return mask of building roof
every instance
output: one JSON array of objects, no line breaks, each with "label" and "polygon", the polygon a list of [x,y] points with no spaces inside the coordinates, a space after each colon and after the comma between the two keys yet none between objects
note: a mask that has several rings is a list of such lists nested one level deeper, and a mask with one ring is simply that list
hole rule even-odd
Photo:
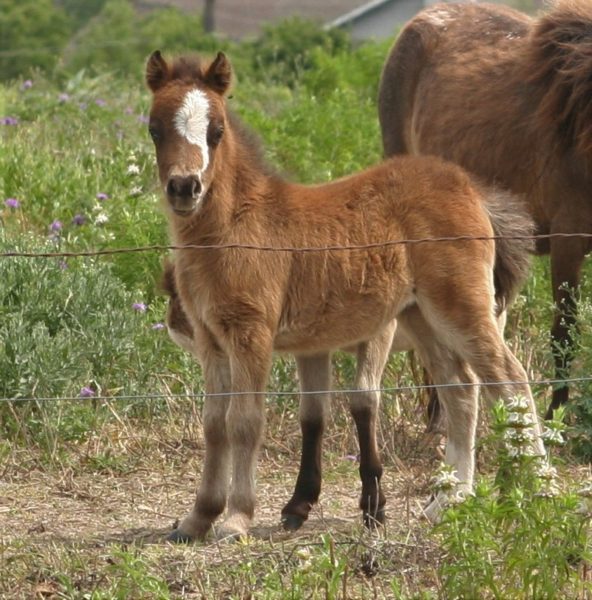
[{"label": "building roof", "polygon": [[[276,22],[292,16],[297,16],[318,21],[322,24],[334,21],[340,17],[355,10],[376,3],[360,0],[215,0],[215,30],[233,38],[238,38],[258,34],[263,24],[271,22]],[[143,8],[149,8],[165,6],[175,6],[187,12],[196,11],[203,11],[205,2],[201,0],[139,0],[136,4]]]},{"label": "building roof", "polygon": [[367,15],[367,14],[379,9],[386,4],[391,4],[394,0],[372,0],[354,8],[348,12],[340,15],[338,17],[327,22],[327,27],[339,27],[351,24]]}]

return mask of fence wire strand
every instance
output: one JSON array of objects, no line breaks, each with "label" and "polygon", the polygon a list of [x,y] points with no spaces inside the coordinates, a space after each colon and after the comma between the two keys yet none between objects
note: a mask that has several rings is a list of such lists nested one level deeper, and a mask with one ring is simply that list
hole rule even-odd
[{"label": "fence wire strand", "polygon": [[510,236],[448,236],[395,240],[390,240],[365,244],[339,245],[334,245],[318,247],[306,247],[274,246],[238,243],[216,244],[189,244],[183,245],[163,244],[134,247],[96,249],[92,250],[39,252],[14,250],[0,252],[0,258],[16,257],[31,258],[53,258],[84,257],[158,251],[183,250],[189,249],[200,250],[225,250],[236,249],[269,252],[290,252],[299,253],[368,250],[400,245],[411,245],[429,243],[481,241],[514,240],[520,241],[566,238],[579,238],[588,239],[592,238],[592,233],[552,233],[550,234],[516,235]]},{"label": "fence wire strand", "polygon": [[27,402],[33,401],[46,403],[61,401],[120,401],[127,400],[134,401],[159,400],[202,399],[206,397],[251,396],[270,396],[283,397],[321,395],[349,395],[363,393],[377,393],[393,395],[399,392],[410,392],[434,389],[453,388],[530,385],[534,386],[565,385],[569,383],[581,383],[592,382],[592,376],[561,379],[551,379],[516,381],[484,382],[475,382],[409,385],[375,388],[358,388],[305,391],[278,391],[280,390],[228,392],[207,394],[203,392],[178,394],[145,394],[110,396],[99,395],[60,397],[0,397],[0,403]]}]

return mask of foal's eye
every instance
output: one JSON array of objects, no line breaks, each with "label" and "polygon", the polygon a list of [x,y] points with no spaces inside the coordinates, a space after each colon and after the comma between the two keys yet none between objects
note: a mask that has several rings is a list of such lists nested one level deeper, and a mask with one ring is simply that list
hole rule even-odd
[{"label": "foal's eye", "polygon": [[214,125],[209,128],[207,136],[207,141],[209,145],[214,147],[218,145],[223,137],[224,131],[224,125],[218,124],[219,125]]},{"label": "foal's eye", "polygon": [[149,127],[148,131],[153,141],[156,142],[160,139],[160,135],[158,131],[155,127]]}]

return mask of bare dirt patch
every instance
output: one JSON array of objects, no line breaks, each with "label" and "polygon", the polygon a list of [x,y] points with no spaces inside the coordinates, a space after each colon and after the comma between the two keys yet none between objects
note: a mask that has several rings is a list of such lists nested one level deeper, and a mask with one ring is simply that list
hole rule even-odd
[{"label": "bare dirt patch", "polygon": [[[6,461],[0,485],[1,597],[79,597],[107,589],[113,597],[233,597],[284,596],[269,590],[271,573],[288,585],[298,586],[298,577],[331,567],[323,566],[324,557],[334,553],[333,564],[347,568],[346,591],[359,588],[360,597],[392,597],[392,579],[397,578],[409,590],[436,589],[435,563],[438,553],[428,525],[420,518],[434,459],[433,449],[418,431],[414,436],[415,452],[410,454],[411,438],[402,441],[408,453],[402,460],[384,440],[386,467],[383,483],[388,500],[388,522],[381,534],[369,534],[362,526],[358,507],[359,482],[354,439],[348,427],[332,427],[326,441],[325,468],[322,498],[306,524],[296,533],[283,532],[279,523],[280,510],[291,494],[296,476],[300,435],[294,418],[272,418],[258,468],[258,505],[255,525],[247,542],[235,544],[208,542],[176,547],[164,542],[167,534],[192,505],[203,453],[198,423],[189,433],[186,426],[165,424],[158,430],[143,430],[126,423],[116,423],[103,429],[99,438],[61,447],[58,461],[47,465],[35,450],[15,449]],[[155,591],[142,588],[154,578]],[[140,582],[131,586],[135,572]]]}]

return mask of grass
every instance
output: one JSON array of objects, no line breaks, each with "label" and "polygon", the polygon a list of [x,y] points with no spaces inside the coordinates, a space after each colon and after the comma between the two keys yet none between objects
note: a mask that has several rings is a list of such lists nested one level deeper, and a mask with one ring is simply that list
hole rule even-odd
[{"label": "grass", "polygon": [[[324,488],[321,502],[302,531],[290,536],[277,529],[278,517],[295,481],[299,440],[296,398],[269,395],[267,436],[259,470],[258,522],[248,542],[232,545],[210,543],[174,548],[162,541],[175,520],[189,510],[203,456],[199,393],[202,388],[199,367],[169,341],[164,330],[152,328],[164,319],[165,302],[157,293],[161,254],[147,253],[109,257],[54,259],[0,258],[0,397],[19,400],[0,403],[0,596],[12,598],[444,598],[446,546],[420,517],[437,461],[434,440],[423,434],[421,393],[412,391],[384,395],[380,436],[381,450],[385,459],[389,522],[384,534],[373,537],[359,527],[357,443],[341,397],[336,400],[326,441]],[[0,87],[0,107],[19,124],[2,126],[6,152],[0,153],[0,250],[69,250],[161,244],[167,241],[165,220],[159,208],[154,158],[144,122],[149,98],[141,86],[106,74],[91,78],[80,74],[59,85],[38,75],[27,90],[17,82]],[[323,182],[379,161],[380,147],[371,78],[348,72],[346,55],[332,60],[319,56],[317,74],[304,73],[302,83],[289,88],[279,83],[242,77],[233,94],[232,107],[263,137],[270,162],[295,179]],[[536,260],[532,275],[509,318],[508,340],[535,380],[552,375],[547,331],[552,315],[547,261]],[[584,300],[574,377],[591,373],[592,305]],[[417,366],[409,356],[392,356],[383,382],[386,387],[408,386],[418,381]],[[589,476],[589,468],[578,463],[569,448],[555,451],[564,461],[559,477],[566,490]],[[297,387],[293,361],[285,357],[275,361],[269,390],[293,392]],[[377,79],[385,49],[377,46],[358,51],[355,60]],[[354,359],[339,354],[334,361],[334,387],[347,388],[353,378]],[[479,452],[479,472],[486,482],[494,476],[495,453],[487,447]],[[592,386],[583,384],[573,388],[585,416]],[[581,454],[585,455],[590,422],[579,420]],[[537,400],[541,409],[549,400],[550,390],[536,387]],[[590,297],[590,269],[587,265],[582,297]],[[29,400],[44,397],[73,397],[73,401]],[[20,208],[4,206],[7,198],[18,199]]]}]

